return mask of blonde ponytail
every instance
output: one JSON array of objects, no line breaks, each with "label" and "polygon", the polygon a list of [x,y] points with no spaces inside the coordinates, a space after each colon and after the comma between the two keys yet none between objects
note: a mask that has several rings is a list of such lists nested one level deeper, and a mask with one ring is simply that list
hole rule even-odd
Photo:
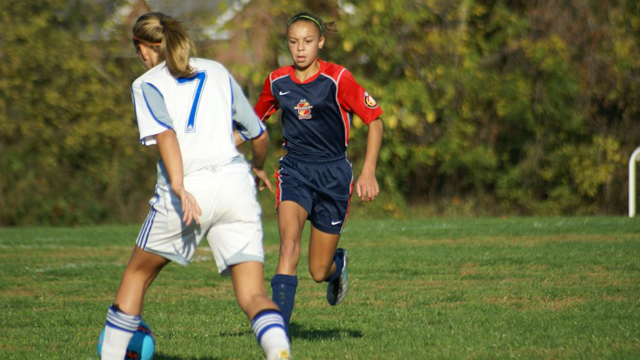
[{"label": "blonde ponytail", "polygon": [[165,60],[170,73],[175,77],[190,77],[194,75],[194,70],[189,64],[190,55],[195,52],[195,48],[186,31],[182,25],[177,20],[162,13],[146,13],[138,18],[133,28],[133,40],[136,47],[143,44],[158,51],[164,61]]}]

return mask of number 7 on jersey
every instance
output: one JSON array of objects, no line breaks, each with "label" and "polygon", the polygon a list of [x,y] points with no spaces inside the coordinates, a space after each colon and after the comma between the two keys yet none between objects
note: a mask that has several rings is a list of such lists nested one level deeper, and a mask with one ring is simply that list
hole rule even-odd
[{"label": "number 7 on jersey", "polygon": [[193,103],[190,112],[189,117],[185,131],[187,133],[193,133],[196,131],[195,124],[195,119],[203,87],[207,77],[206,72],[202,71],[196,73],[193,77],[187,78],[177,78],[178,83],[181,84],[192,83],[190,82],[197,81],[196,91],[193,99]]}]

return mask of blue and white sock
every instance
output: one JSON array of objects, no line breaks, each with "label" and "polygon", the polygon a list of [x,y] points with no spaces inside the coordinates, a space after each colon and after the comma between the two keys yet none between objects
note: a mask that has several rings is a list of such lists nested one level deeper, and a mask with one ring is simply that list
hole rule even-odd
[{"label": "blue and white sock", "polygon": [[120,360],[124,359],[128,345],[139,325],[141,320],[141,315],[131,315],[123,313],[115,307],[111,306],[108,311],[106,319],[106,323],[105,334],[102,346],[101,356],[101,360]]},{"label": "blue and white sock", "polygon": [[255,316],[251,323],[254,332],[258,342],[263,349],[268,359],[274,358],[278,354],[283,351],[290,353],[290,344],[285,330],[283,316],[279,311],[270,309],[262,311]]},{"label": "blue and white sock", "polygon": [[298,284],[298,278],[294,275],[289,275],[277,274],[271,279],[272,293],[272,300],[279,308],[284,320],[285,328],[288,334],[289,325],[295,301],[295,296]]}]

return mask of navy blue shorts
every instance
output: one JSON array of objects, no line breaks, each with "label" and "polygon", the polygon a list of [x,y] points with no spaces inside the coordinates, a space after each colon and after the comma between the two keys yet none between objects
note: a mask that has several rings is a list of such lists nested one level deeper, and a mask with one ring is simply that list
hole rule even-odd
[{"label": "navy blue shorts", "polygon": [[285,155],[279,162],[280,166],[275,175],[276,181],[276,210],[282,201],[292,201],[303,207],[308,212],[308,218],[314,227],[323,232],[333,234],[340,234],[347,219],[354,182],[352,167],[346,156],[319,160],[308,162],[290,155]]}]

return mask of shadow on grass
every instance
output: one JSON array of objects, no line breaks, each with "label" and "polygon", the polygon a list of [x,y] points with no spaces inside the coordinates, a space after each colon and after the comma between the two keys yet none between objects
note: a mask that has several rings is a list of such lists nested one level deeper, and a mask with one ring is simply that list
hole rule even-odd
[{"label": "shadow on grass", "polygon": [[309,329],[301,326],[296,323],[291,323],[289,328],[291,336],[294,342],[297,339],[312,340],[323,340],[341,338],[363,338],[363,333],[357,330],[343,329]]},{"label": "shadow on grass", "polygon": [[[341,338],[363,338],[363,333],[357,330],[341,329],[310,329],[297,324],[298,323],[290,323],[290,334],[294,341],[297,339],[312,340],[323,340]],[[232,337],[249,336],[254,335],[252,331],[248,330],[244,331],[229,333],[221,333],[220,336]]]},{"label": "shadow on grass", "polygon": [[[363,338],[363,333],[357,330],[339,329],[311,329],[305,328],[295,323],[291,323],[290,328],[290,332],[294,342],[297,339],[302,339],[312,341],[345,338]],[[182,357],[166,355],[159,353],[154,356],[154,360],[191,360],[195,358]],[[226,333],[222,333],[221,336],[233,337],[244,336],[249,336],[253,335],[253,331],[240,331],[242,332]],[[224,360],[220,358],[207,357],[205,358],[197,358],[200,360]]]},{"label": "shadow on grass", "polygon": [[[157,354],[152,358],[155,360],[193,360],[197,358],[185,357],[181,357],[166,355],[161,354]],[[199,360],[223,360],[222,358],[204,357],[200,357]]]}]

